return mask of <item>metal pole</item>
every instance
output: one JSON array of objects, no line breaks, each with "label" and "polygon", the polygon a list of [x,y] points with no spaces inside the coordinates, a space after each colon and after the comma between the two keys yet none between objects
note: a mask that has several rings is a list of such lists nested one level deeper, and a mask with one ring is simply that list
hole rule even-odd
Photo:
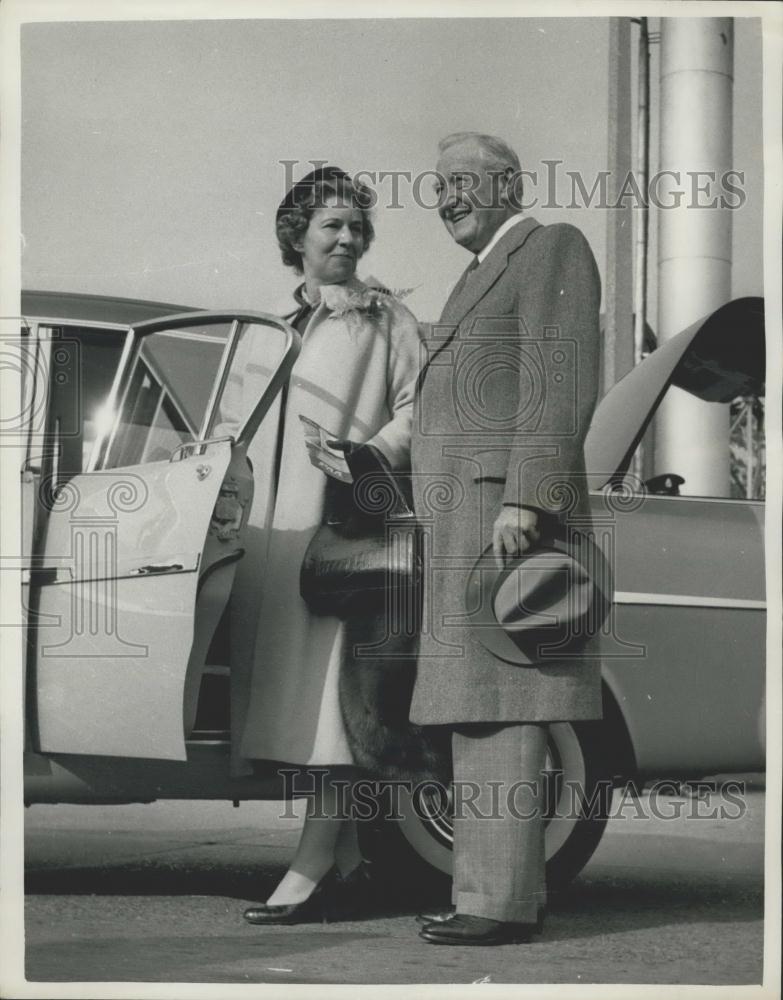
[{"label": "metal pole", "polygon": [[[631,208],[626,198],[621,206],[607,211],[607,259],[605,301],[605,322],[602,372],[602,390],[604,394],[633,367],[632,241]],[[631,170],[631,80],[630,19],[614,17],[610,19],[608,127],[608,144],[607,157],[609,173],[608,194],[609,204],[614,205]]]},{"label": "metal pole", "polygon": [[746,463],[746,499],[752,499],[754,495],[754,423],[755,421],[753,399],[754,398],[750,397],[742,401],[745,411],[745,441]]},{"label": "metal pole", "polygon": [[[727,301],[731,294],[731,210],[719,207],[720,177],[731,167],[732,147],[733,25],[731,18],[662,18],[661,23],[660,114],[660,171],[671,171],[659,186],[659,255],[658,334],[662,343]],[[662,404],[656,424],[655,473],[678,473],[686,479],[681,492],[692,495],[729,496],[730,484],[729,411],[726,405],[704,402],[671,386]]]},{"label": "metal pole", "polygon": [[638,50],[637,151],[637,172],[638,186],[645,196],[638,210],[637,221],[634,293],[634,364],[638,364],[642,357],[647,308],[647,265],[649,222],[648,180],[649,170],[649,39],[647,18],[641,17]]},{"label": "metal pole", "polygon": [[[649,47],[648,18],[639,18],[637,105],[637,151],[636,164],[638,185],[643,194],[642,202],[636,210],[636,236],[633,305],[634,328],[633,333],[634,356],[632,361],[636,366],[642,358],[647,311],[647,277],[649,234],[649,203],[648,188],[649,166]],[[638,481],[643,479],[645,445],[642,441],[634,454],[631,471]]]}]

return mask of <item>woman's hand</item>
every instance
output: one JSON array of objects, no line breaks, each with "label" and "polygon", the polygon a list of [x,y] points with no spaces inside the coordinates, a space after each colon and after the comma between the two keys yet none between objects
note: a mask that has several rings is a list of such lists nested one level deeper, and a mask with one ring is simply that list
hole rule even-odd
[{"label": "woman's hand", "polygon": [[348,440],[329,440],[325,443],[333,449],[343,451],[345,459],[354,481],[360,479],[363,475],[371,473],[377,474],[382,473],[391,474],[391,469],[385,457],[379,449],[370,444],[362,444]]}]

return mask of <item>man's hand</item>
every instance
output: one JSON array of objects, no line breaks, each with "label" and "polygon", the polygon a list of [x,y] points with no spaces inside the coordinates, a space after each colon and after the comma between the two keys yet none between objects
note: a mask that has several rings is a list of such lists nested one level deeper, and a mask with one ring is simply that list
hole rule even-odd
[{"label": "man's hand", "polygon": [[493,528],[493,553],[499,570],[514,558],[522,554],[534,546],[540,540],[540,530],[538,526],[538,514],[532,510],[511,506],[503,506]]}]

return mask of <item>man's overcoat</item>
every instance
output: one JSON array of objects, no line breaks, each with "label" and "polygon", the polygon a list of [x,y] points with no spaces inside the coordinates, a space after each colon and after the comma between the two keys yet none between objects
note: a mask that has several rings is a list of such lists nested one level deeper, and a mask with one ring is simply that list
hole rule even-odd
[{"label": "man's overcoat", "polygon": [[447,302],[440,321],[427,332],[428,361],[420,377],[414,404],[412,460],[415,505],[428,543],[424,625],[410,719],[418,724],[574,720],[601,717],[600,664],[593,644],[581,656],[524,667],[500,661],[481,644],[465,616],[471,612],[468,582],[470,570],[492,541],[492,526],[503,504],[534,507],[555,517],[562,530],[589,530],[589,512],[584,474],[583,442],[595,404],[598,384],[600,283],[593,255],[579,229],[563,224],[543,226],[528,217],[506,232],[478,267],[465,271]]}]

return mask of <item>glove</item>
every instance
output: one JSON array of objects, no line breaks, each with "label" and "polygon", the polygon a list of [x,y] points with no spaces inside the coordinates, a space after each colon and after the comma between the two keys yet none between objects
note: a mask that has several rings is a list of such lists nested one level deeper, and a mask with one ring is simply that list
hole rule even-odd
[{"label": "glove", "polygon": [[344,452],[346,462],[355,484],[364,476],[371,475],[384,478],[393,492],[393,502],[387,514],[397,516],[412,516],[411,503],[384,454],[372,444],[361,444],[347,440],[332,440],[326,442],[329,447]]},{"label": "glove", "polygon": [[372,444],[362,444],[349,440],[330,440],[325,443],[330,447],[344,452],[346,463],[355,482],[367,473],[393,475],[391,467],[382,452]]}]

